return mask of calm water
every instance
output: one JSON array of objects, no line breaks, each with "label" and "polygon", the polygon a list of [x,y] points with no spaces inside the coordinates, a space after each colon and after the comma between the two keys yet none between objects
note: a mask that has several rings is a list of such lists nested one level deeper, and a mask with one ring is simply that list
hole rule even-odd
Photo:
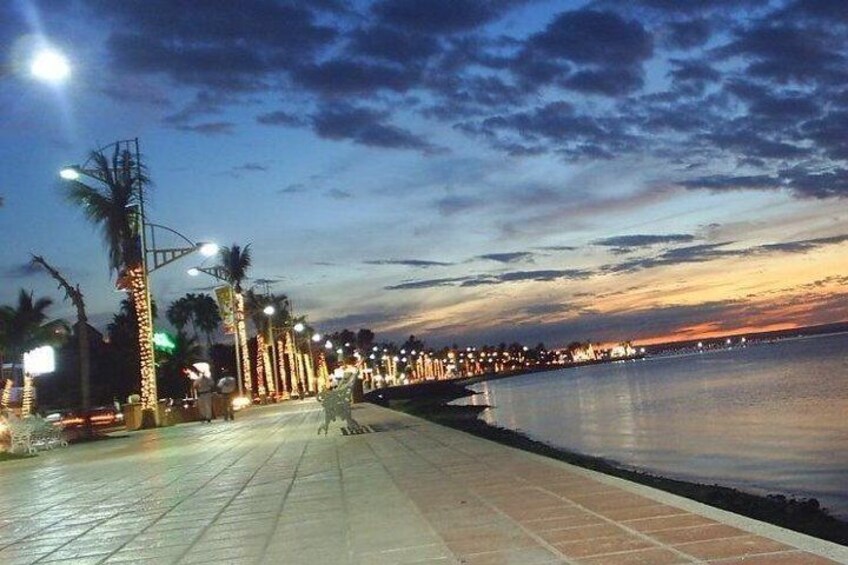
[{"label": "calm water", "polygon": [[461,402],[494,406],[482,414],[485,421],[523,432],[532,437],[574,451],[612,459],[620,463],[677,478],[733,486],[756,493],[775,493],[816,498],[836,515],[848,518],[848,335],[835,335],[703,354],[583,367],[481,383],[470,387],[482,394]]}]

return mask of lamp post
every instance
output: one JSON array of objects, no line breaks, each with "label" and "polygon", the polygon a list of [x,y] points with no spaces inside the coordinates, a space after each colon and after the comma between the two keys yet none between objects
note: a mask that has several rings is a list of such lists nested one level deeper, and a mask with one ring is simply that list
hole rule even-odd
[{"label": "lamp post", "polygon": [[[137,314],[142,406],[146,426],[159,425],[158,400],[153,342],[152,304],[149,279],[151,273],[195,251],[199,251],[209,257],[217,252],[217,245],[206,242],[194,242],[182,234],[168,227],[146,222],[144,188],[145,180],[142,170],[138,138],[116,141],[95,151],[83,165],[66,167],[60,171],[60,177],[65,180],[80,182],[82,175],[111,187],[118,177],[133,189],[136,202],[132,205],[136,209],[139,232],[132,237],[140,239],[141,260],[138,265],[125,265],[126,269],[119,275],[118,286],[130,293]],[[157,248],[155,243],[157,230],[164,231],[176,236],[183,242],[177,247]],[[115,157],[111,163],[100,168],[92,167],[92,159],[97,155],[103,156],[108,149],[114,149]]]},{"label": "lamp post", "polygon": [[[199,266],[188,269],[187,274],[190,276],[197,276],[202,273],[212,277],[226,284],[229,291],[231,312],[235,313],[235,290],[223,271],[220,267],[203,267]],[[239,333],[233,322],[233,330],[234,348],[239,396],[243,396],[243,375],[241,363]]]}]

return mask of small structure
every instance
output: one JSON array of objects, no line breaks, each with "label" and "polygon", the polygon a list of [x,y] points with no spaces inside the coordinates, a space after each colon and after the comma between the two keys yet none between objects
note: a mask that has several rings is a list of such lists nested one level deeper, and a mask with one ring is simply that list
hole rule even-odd
[{"label": "small structure", "polygon": [[348,373],[340,380],[335,388],[322,391],[317,395],[318,401],[323,405],[325,422],[317,428],[319,436],[322,431],[327,435],[329,424],[338,418],[345,421],[349,432],[353,434],[360,433],[365,429],[352,417],[351,411],[353,387],[357,379],[357,373]]}]

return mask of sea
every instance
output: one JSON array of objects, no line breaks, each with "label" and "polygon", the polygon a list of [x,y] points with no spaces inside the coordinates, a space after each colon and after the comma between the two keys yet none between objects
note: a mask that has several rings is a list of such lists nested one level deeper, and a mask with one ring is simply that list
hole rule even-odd
[{"label": "sea", "polygon": [[453,403],[492,406],[480,415],[485,421],[571,451],[605,458],[621,465],[672,478],[739,488],[756,494],[778,494],[799,498],[815,498],[836,517],[848,520],[848,333],[814,337],[789,339],[689,354],[570,368],[478,383],[470,387],[480,394]]}]

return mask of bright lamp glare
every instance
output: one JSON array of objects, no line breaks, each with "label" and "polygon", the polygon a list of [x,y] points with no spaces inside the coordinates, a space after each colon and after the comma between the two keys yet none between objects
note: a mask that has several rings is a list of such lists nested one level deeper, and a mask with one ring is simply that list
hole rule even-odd
[{"label": "bright lamp glare", "polygon": [[55,83],[63,82],[70,74],[70,66],[66,58],[59,52],[52,50],[45,50],[38,53],[33,60],[30,69],[33,76],[40,80]]},{"label": "bright lamp glare", "polygon": [[317,343],[321,341],[322,337],[320,334],[315,334],[314,336],[313,334],[312,341],[316,343]]},{"label": "bright lamp glare", "polygon": [[263,313],[266,315],[270,316],[274,314],[276,310],[274,306],[270,305],[263,307]]},{"label": "bright lamp glare", "polygon": [[215,243],[204,243],[198,246],[199,251],[203,256],[208,257],[213,256],[217,254],[219,250],[219,246]]},{"label": "bright lamp glare", "polygon": [[73,181],[78,179],[80,175],[78,170],[72,167],[68,167],[61,170],[59,174],[62,179]]},{"label": "bright lamp glare", "polygon": [[190,276],[198,276],[200,273],[199,269],[195,268],[191,268],[187,270],[187,274]]},{"label": "bright lamp glare", "polygon": [[294,325],[294,330],[299,333],[303,331],[305,328],[304,324],[300,323],[298,323]]},{"label": "bright lamp glare", "polygon": [[49,346],[42,346],[31,351],[24,353],[23,359],[24,371],[31,375],[38,375],[55,372],[55,356],[54,349]]}]

